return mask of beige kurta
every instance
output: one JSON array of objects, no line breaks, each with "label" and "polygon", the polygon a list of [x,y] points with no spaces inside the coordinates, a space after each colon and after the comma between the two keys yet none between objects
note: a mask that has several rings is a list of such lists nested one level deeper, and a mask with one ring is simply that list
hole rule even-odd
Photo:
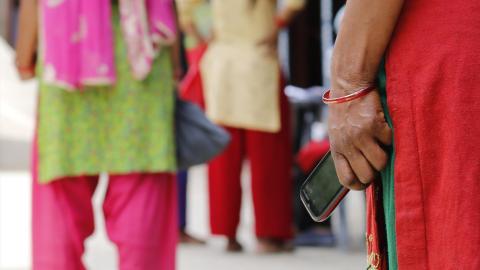
[{"label": "beige kurta", "polygon": [[[280,130],[279,86],[280,78],[278,57],[273,48],[259,43],[271,34],[275,30],[276,0],[211,0],[214,40],[210,45],[201,64],[207,115],[215,122],[226,126],[270,132],[276,132]],[[195,4],[202,0],[177,0],[180,13],[180,19],[182,23],[189,22]],[[285,2],[293,8],[301,8],[305,0],[289,0]]]}]

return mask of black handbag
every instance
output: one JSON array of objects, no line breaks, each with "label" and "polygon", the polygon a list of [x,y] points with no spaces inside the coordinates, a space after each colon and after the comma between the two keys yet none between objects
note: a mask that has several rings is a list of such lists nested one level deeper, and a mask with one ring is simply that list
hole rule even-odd
[{"label": "black handbag", "polygon": [[187,169],[192,166],[202,164],[207,162],[222,152],[230,142],[230,136],[227,131],[210,121],[205,115],[201,108],[193,103],[182,100],[177,96],[176,100],[175,117],[175,128],[177,152],[177,168],[181,170]]}]

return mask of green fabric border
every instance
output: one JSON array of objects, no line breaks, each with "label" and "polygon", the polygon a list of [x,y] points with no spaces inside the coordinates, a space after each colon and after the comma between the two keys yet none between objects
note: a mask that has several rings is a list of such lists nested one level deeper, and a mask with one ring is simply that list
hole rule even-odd
[{"label": "green fabric border", "polygon": [[[386,228],[388,260],[388,269],[393,270],[397,270],[398,268],[396,242],[396,221],[394,183],[394,173],[395,151],[394,145],[392,140],[392,146],[388,149],[390,154],[388,163],[386,168],[381,172],[382,180],[383,204],[385,218]],[[382,63],[382,67],[379,73],[379,85],[382,104],[387,122],[392,129],[393,130],[392,120],[389,113],[386,97],[386,74],[384,65]]]}]

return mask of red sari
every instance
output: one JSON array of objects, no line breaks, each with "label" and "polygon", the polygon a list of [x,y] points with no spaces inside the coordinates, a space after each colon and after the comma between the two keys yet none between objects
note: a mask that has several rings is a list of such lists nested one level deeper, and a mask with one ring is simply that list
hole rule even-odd
[{"label": "red sari", "polygon": [[480,0],[405,0],[405,4],[387,54],[386,68],[387,74],[387,102],[393,122],[395,147],[394,181],[395,187],[395,220],[398,269],[447,269],[480,270],[480,191]]}]

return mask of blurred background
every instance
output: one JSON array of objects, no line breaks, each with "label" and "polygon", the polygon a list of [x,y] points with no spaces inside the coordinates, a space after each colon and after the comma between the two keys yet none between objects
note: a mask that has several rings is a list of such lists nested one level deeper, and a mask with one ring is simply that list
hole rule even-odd
[{"label": "blurred background", "polygon": [[[179,270],[196,269],[360,269],[366,266],[364,251],[364,214],[365,210],[363,193],[352,192],[327,224],[314,224],[303,209],[297,193],[299,185],[308,173],[302,164],[297,164],[292,168],[297,186],[292,203],[295,209],[295,224],[297,235],[294,241],[296,248],[295,252],[269,255],[258,255],[255,251],[255,237],[253,233],[253,214],[248,165],[246,161],[242,175],[242,185],[244,189],[239,239],[245,246],[247,252],[236,254],[225,253],[222,248],[223,240],[209,236],[207,183],[206,166],[196,166],[189,171],[187,216],[188,222],[186,230],[193,235],[207,240],[207,246],[180,244],[178,260]],[[17,29],[18,1],[10,0],[0,0],[0,269],[31,269],[30,215],[31,211],[30,148],[35,122],[35,108],[37,97],[37,85],[35,81],[22,82],[18,77],[14,63],[14,43]],[[335,0],[308,0],[305,8],[287,29],[281,32],[279,39],[279,51],[283,71],[289,83],[285,90],[291,105],[291,118],[294,124],[291,129],[296,160],[301,160],[302,154],[307,155],[309,160],[318,161],[323,154],[326,135],[325,117],[327,112],[320,102],[320,95],[329,84],[328,64],[338,22],[337,16],[345,1]],[[107,240],[100,208],[107,181],[104,175],[94,198],[96,214],[96,232],[86,243],[87,251],[84,259],[88,269],[107,270],[117,269],[115,247]]]}]

